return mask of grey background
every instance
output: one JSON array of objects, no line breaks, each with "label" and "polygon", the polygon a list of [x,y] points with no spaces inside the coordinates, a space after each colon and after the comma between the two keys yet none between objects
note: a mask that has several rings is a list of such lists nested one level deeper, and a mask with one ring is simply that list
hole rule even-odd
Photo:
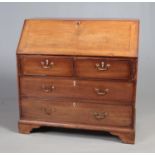
[{"label": "grey background", "polygon": [[[0,3],[0,152],[155,152],[155,112],[154,114],[155,106],[154,100],[155,94],[155,53],[154,49],[155,45],[155,3]],[[37,133],[26,135],[18,134],[17,130],[18,110],[17,90],[16,73],[16,49],[18,42],[24,19],[27,18],[36,18],[34,17],[53,18],[132,18],[140,20],[140,29],[139,52],[139,62],[137,96],[136,109],[137,107],[136,130],[136,145],[121,144],[119,139],[110,136],[94,134],[78,133],[72,131],[70,132],[60,132],[57,130],[52,129],[42,133]]]}]

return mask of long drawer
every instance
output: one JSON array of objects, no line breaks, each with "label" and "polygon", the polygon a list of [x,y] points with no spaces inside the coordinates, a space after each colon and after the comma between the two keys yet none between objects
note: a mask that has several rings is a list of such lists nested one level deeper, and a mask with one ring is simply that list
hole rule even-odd
[{"label": "long drawer", "polygon": [[104,81],[80,80],[76,80],[60,78],[56,78],[38,77],[21,77],[20,79],[21,93],[22,96],[33,97],[60,97],[73,98],[77,98],[95,100],[113,101],[113,103],[120,101],[119,102],[127,103],[132,101],[134,94],[134,84],[131,82],[124,82]]},{"label": "long drawer", "polygon": [[103,126],[104,125],[109,126],[113,126],[130,127],[132,124],[132,115],[133,111],[132,110],[132,106],[126,105],[120,105],[114,106],[116,105],[95,104],[79,101],[78,102],[69,100],[47,100],[27,99],[22,99],[21,102],[22,114],[21,119],[25,120],[42,121],[46,122],[65,123],[91,125]]}]

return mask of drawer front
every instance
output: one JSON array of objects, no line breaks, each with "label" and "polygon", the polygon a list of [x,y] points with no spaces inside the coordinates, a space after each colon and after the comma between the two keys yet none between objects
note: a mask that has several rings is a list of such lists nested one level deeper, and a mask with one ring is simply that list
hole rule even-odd
[{"label": "drawer front", "polygon": [[21,77],[20,81],[21,85],[21,95],[23,96],[36,97],[61,97],[78,98],[94,100],[98,100],[102,101],[103,100],[119,102],[125,102],[127,103],[132,101],[134,89],[134,84],[130,82],[131,83],[125,82],[119,82],[99,81],[95,81],[75,80],[64,79],[52,78],[45,78],[25,77]]},{"label": "drawer front", "polygon": [[72,76],[73,72],[73,62],[71,58],[60,57],[50,56],[22,56],[21,61],[21,70],[22,74],[27,75],[44,75],[61,76]]},{"label": "drawer front", "polygon": [[75,62],[76,72],[77,76],[79,77],[96,78],[116,79],[129,79],[130,77],[131,72],[131,68],[130,61],[126,60],[122,60],[118,59],[117,60],[112,58],[111,59],[103,58],[77,58]]},{"label": "drawer front", "polygon": [[95,104],[84,102],[80,102],[64,100],[63,101],[53,100],[42,100],[22,99],[21,103],[22,111],[21,118],[27,120],[32,120],[49,122],[62,123],[80,124],[91,125],[95,125],[101,126],[105,125],[110,126],[117,126],[128,127],[132,125],[132,107],[130,106],[123,106],[119,105],[115,106],[113,105]]}]

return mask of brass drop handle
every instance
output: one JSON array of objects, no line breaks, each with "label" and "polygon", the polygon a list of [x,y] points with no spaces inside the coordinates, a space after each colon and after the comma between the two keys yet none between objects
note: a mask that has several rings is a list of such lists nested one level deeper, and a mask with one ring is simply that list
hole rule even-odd
[{"label": "brass drop handle", "polygon": [[105,119],[108,114],[107,112],[94,112],[93,114],[96,120],[97,119],[98,120]]},{"label": "brass drop handle", "polygon": [[110,89],[102,89],[96,88],[94,89],[97,95],[102,95],[103,96],[107,94],[108,94],[109,90]]},{"label": "brass drop handle", "polygon": [[109,69],[110,65],[111,64],[105,64],[105,62],[103,61],[100,63],[96,63],[96,65],[95,65],[97,69],[97,70],[101,71],[105,71]]},{"label": "brass drop handle", "polygon": [[44,61],[41,61],[42,68],[47,69],[52,68],[54,64],[54,62],[50,62],[49,59],[45,59]]},{"label": "brass drop handle", "polygon": [[42,90],[47,93],[53,92],[54,88],[55,89],[54,85],[42,85]]}]

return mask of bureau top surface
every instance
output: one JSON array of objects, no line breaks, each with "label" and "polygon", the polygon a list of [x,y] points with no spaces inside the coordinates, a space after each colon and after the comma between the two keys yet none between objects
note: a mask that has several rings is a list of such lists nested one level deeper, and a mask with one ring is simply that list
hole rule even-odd
[{"label": "bureau top surface", "polygon": [[63,55],[71,55],[94,56],[104,56],[127,57],[137,57],[138,47],[138,34],[139,22],[136,20],[79,20],[81,19],[75,20],[59,20],[53,19],[55,20],[47,19],[28,19],[30,20],[25,20],[21,36],[17,50],[17,54],[40,54]]}]

